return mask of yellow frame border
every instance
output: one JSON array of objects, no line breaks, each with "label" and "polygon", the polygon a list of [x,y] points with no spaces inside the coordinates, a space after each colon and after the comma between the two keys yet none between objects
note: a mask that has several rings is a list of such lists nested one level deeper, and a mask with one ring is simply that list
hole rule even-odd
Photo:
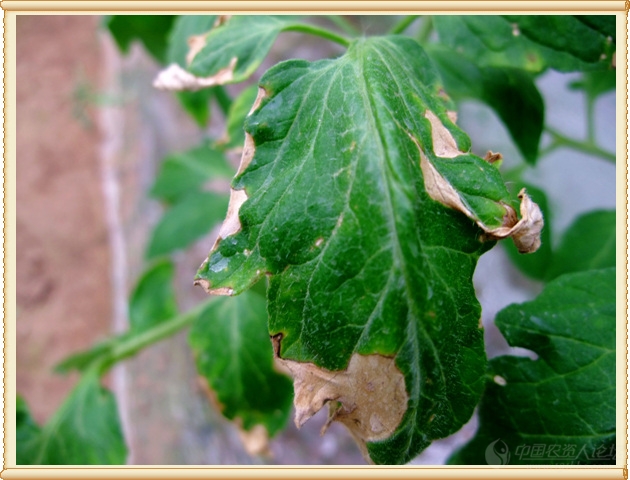
[{"label": "yellow frame border", "polygon": [[[94,1],[74,0],[45,1],[41,0],[2,0],[0,4],[3,14],[4,87],[3,92],[4,156],[3,160],[4,186],[3,241],[4,246],[3,291],[4,326],[3,333],[3,385],[4,438],[2,479],[83,478],[115,479],[174,478],[323,478],[327,477],[360,478],[478,478],[557,479],[628,478],[628,282],[628,124],[628,28],[630,0],[542,0],[516,1],[486,0],[472,2],[468,0],[422,1],[395,0],[386,2],[373,0],[317,1],[232,1],[98,0]],[[16,79],[15,20],[18,15],[130,13],[162,12],[185,13],[207,13],[211,11],[221,13],[317,13],[375,14],[436,13],[495,13],[504,12],[535,13],[607,13],[616,15],[618,36],[617,75],[618,85],[625,85],[625,89],[617,88],[617,106],[622,102],[625,108],[617,108],[617,202],[625,207],[625,215],[617,215],[618,254],[617,293],[617,328],[617,347],[617,382],[626,388],[617,390],[617,412],[626,411],[625,422],[618,418],[617,439],[625,438],[625,450],[618,449],[618,466],[498,467],[405,466],[401,467],[364,466],[360,467],[236,467],[215,466],[193,467],[186,466],[150,467],[127,466],[119,467],[15,467],[15,445],[10,441],[15,431],[15,394],[16,347],[15,342],[15,278],[16,160],[16,108],[15,91]]]}]

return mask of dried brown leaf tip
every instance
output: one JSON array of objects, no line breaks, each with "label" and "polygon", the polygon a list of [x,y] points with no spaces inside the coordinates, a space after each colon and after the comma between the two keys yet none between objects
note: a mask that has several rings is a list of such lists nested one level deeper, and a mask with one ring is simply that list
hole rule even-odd
[{"label": "dried brown leaf tip", "polygon": [[294,404],[296,409],[295,422],[299,428],[325,405],[329,404],[329,419],[322,433],[332,421],[339,421],[348,428],[361,446],[366,442],[386,439],[392,435],[400,423],[407,409],[408,395],[406,391],[404,377],[396,365],[394,359],[377,354],[367,355],[353,354],[346,369],[338,371],[331,371],[318,367],[312,363],[304,363],[283,359],[279,357],[281,335],[273,337],[276,361],[290,372],[294,380]]},{"label": "dried brown leaf tip", "polygon": [[[421,160],[420,164],[424,179],[425,188],[430,197],[446,206],[462,212],[484,230],[486,239],[502,239],[511,236],[520,253],[534,253],[540,246],[540,234],[544,225],[542,213],[538,205],[533,202],[524,189],[519,192],[521,220],[511,206],[502,203],[505,213],[502,227],[492,228],[486,225],[466,206],[459,193],[446,178],[441,175],[425,154],[423,148],[419,142],[413,135],[409,134],[419,150]],[[458,149],[454,138],[450,132],[433,112],[427,110],[425,117],[430,121],[431,125],[433,148],[435,155],[442,158],[452,158],[465,154]],[[502,154],[489,151],[483,159],[490,163],[496,164],[502,161]]]},{"label": "dried brown leaf tip", "polygon": [[233,79],[233,74],[237,62],[237,58],[233,57],[228,66],[220,70],[214,75],[206,77],[198,77],[185,70],[175,63],[170,65],[165,69],[161,71],[153,82],[153,86],[158,89],[173,91],[196,91],[201,89],[218,85],[222,85],[229,82]]},{"label": "dried brown leaf tip", "polygon": [[497,229],[487,231],[490,237],[499,239],[511,237],[520,253],[534,253],[541,245],[540,235],[544,225],[544,221],[541,210],[537,204],[533,202],[527,193],[524,187],[519,193],[521,219],[516,222],[516,215],[510,207],[506,205],[506,209],[512,213],[504,226]]}]

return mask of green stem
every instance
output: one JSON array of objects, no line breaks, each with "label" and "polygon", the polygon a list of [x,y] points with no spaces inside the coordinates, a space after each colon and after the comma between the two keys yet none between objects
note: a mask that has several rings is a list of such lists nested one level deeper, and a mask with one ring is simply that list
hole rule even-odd
[{"label": "green stem", "polygon": [[420,26],[417,36],[417,40],[421,45],[425,45],[428,41],[430,36],[433,31],[433,22],[431,16],[425,16],[423,21]]},{"label": "green stem", "polygon": [[545,127],[545,129],[553,138],[553,143],[551,147],[547,149],[547,153],[553,149],[561,147],[566,147],[596,156],[600,158],[614,163],[616,162],[616,158],[615,154],[602,149],[592,142],[588,141],[579,141],[565,136],[551,127]]},{"label": "green stem", "polygon": [[346,38],[328,30],[318,27],[312,25],[304,24],[294,24],[283,28],[283,31],[292,31],[310,34],[332,41],[346,47],[350,46],[350,40]]},{"label": "green stem", "polygon": [[327,18],[338,27],[342,30],[348,35],[355,37],[361,35],[361,32],[350,22],[343,16],[339,15],[328,15]]},{"label": "green stem", "polygon": [[593,98],[589,94],[586,97],[586,109],[587,131],[587,141],[592,144],[595,144],[595,133],[594,110],[594,105],[595,103]]},{"label": "green stem", "polygon": [[390,34],[402,34],[416,19],[420,17],[419,15],[408,15],[400,21],[390,30]]},{"label": "green stem", "polygon": [[119,337],[119,341],[114,343],[108,354],[102,361],[100,365],[100,370],[102,374],[104,373],[116,363],[133,355],[150,345],[156,343],[173,335],[193,322],[214,298],[210,298],[188,311],[161,323],[139,334],[133,335],[126,338],[127,334],[123,334]]}]

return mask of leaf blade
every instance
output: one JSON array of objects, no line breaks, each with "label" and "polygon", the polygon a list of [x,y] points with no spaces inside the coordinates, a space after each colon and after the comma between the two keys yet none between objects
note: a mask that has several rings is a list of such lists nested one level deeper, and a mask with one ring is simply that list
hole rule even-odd
[{"label": "leaf blade", "polygon": [[[467,421],[482,390],[485,358],[477,304],[471,280],[477,258],[493,244],[480,242],[480,231],[467,216],[428,197],[420,157],[426,157],[455,187],[456,193],[474,213],[468,212],[475,221],[502,224],[508,194],[495,166],[467,152],[471,141],[450,121],[437,76],[426,55],[414,41],[400,37],[386,37],[355,42],[343,58],[317,62],[289,61],[270,69],[261,80],[262,93],[245,125],[251,149],[245,155],[232,187],[232,201],[219,240],[196,278],[212,293],[232,295],[244,291],[266,273],[271,276],[268,293],[271,335],[282,335],[278,357],[324,377],[333,371],[344,377],[356,356],[395,358],[397,368],[404,376],[410,403],[395,433],[370,435],[366,451],[376,463],[406,463],[433,439],[448,435]],[[442,158],[436,152],[445,129],[458,153],[454,158]],[[467,186],[461,172],[480,179],[473,187]]]},{"label": "leaf blade", "polygon": [[[615,267],[564,275],[549,283],[534,301],[508,307],[497,314],[497,324],[511,345],[532,349],[539,356],[537,360],[510,356],[499,357],[491,361],[491,373],[501,377],[501,382],[489,381],[480,408],[480,428],[475,438],[450,459],[448,463],[489,464],[550,464],[559,462],[615,464],[614,452],[616,420],[615,409],[615,309]],[[549,454],[552,445],[573,446],[573,454],[561,457]],[[488,450],[498,438],[512,455],[497,455]],[[545,445],[541,456],[531,455],[531,445]]]}]

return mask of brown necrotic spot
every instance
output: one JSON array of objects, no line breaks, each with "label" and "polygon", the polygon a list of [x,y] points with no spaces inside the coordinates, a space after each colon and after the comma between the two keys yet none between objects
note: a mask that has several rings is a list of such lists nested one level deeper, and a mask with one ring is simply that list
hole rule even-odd
[{"label": "brown necrotic spot", "polygon": [[295,398],[294,402],[296,410],[295,422],[298,428],[328,403],[330,407],[330,421],[338,421],[344,424],[360,442],[384,440],[392,435],[400,423],[407,408],[408,396],[403,375],[397,367],[393,358],[375,354],[367,355],[353,354],[346,370],[332,371],[321,368],[311,363],[304,363],[283,359],[278,356],[281,337],[277,336],[273,338],[277,362],[283,367],[289,370],[294,379]]}]

